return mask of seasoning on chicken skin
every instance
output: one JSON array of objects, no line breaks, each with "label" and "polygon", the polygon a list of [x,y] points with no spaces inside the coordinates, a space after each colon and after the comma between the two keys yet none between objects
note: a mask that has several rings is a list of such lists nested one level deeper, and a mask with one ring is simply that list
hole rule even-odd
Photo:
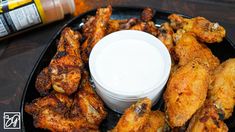
[{"label": "seasoning on chicken skin", "polygon": [[82,36],[78,33],[69,28],[65,28],[62,32],[61,37],[59,41],[59,43],[57,47],[57,52],[51,61],[49,65],[49,69],[51,82],[53,87],[56,91],[61,93],[65,93],[69,95],[75,92],[77,89],[79,85],[81,77],[81,70],[83,65],[80,54],[80,47],[79,40]]},{"label": "seasoning on chicken skin", "polygon": [[218,113],[219,110],[218,110],[214,104],[207,100],[203,107],[200,108],[195,114],[192,118],[187,129],[187,132],[227,132],[228,130],[228,128],[224,122],[223,122]]},{"label": "seasoning on chicken skin", "polygon": [[200,64],[195,60],[194,60],[176,70],[171,76],[168,82],[168,84],[163,96],[164,98],[166,109],[166,115],[169,121],[171,127],[179,127],[184,125],[191,117],[203,104],[206,98],[208,86],[209,84],[209,72],[206,67]]},{"label": "seasoning on chicken skin", "polygon": [[185,65],[191,61],[196,59],[202,64],[208,67],[210,71],[213,71],[220,63],[218,58],[214,56],[209,48],[204,45],[199,43],[196,39],[197,38],[193,37],[190,33],[186,33],[182,35],[182,36],[177,42],[175,48],[175,54],[179,61],[178,65],[181,66]]},{"label": "seasoning on chicken skin", "polygon": [[235,92],[235,59],[229,59],[221,64],[214,72],[212,76],[212,82],[210,85],[208,92],[208,97],[216,106],[218,108],[223,110],[225,115],[224,114],[224,119],[228,119],[232,114],[235,103],[234,104]]},{"label": "seasoning on chicken skin", "polygon": [[83,74],[83,78],[78,92],[75,97],[74,101],[74,105],[76,105],[79,107],[79,111],[81,111],[81,114],[86,118],[89,123],[94,124],[98,126],[105,118],[107,114],[107,113],[105,110],[104,105],[102,101],[99,97],[94,91],[89,81],[89,77],[88,72],[84,71]]},{"label": "seasoning on chicken skin", "polygon": [[90,53],[92,49],[99,40],[103,38],[106,34],[107,26],[110,19],[110,17],[112,13],[112,8],[113,7],[109,6],[106,8],[99,8],[96,13],[95,20],[93,20],[91,28],[92,28],[91,30],[92,34],[91,32],[90,34],[82,45],[82,60],[86,63],[88,62],[88,58]]},{"label": "seasoning on chicken skin", "polygon": [[141,14],[141,17],[140,17],[142,21],[147,22],[152,20],[154,14],[152,9],[150,8],[144,8],[144,9]]},{"label": "seasoning on chicken skin", "polygon": [[173,52],[174,45],[173,38],[174,31],[173,30],[169,24],[170,23],[165,22],[167,23],[163,23],[159,29],[159,33],[158,37],[163,43],[167,48],[170,53]]},{"label": "seasoning on chicken skin", "polygon": [[149,120],[146,125],[143,129],[144,132],[164,132],[165,124],[166,126],[165,118],[165,114],[162,112],[158,110],[154,111],[151,111],[149,115]]},{"label": "seasoning on chicken skin", "polygon": [[39,74],[36,79],[35,86],[36,90],[41,94],[39,95],[44,95],[48,94],[52,84],[51,85],[50,75],[48,67],[47,67],[43,69]]},{"label": "seasoning on chicken skin", "polygon": [[129,18],[131,19],[117,20],[109,20],[108,26],[107,29],[107,34],[109,34],[116,31],[123,30],[127,30],[131,28],[133,26],[138,22],[138,19],[134,18]]},{"label": "seasoning on chicken skin", "polygon": [[217,23],[213,23],[203,17],[196,17],[191,19],[183,18],[183,17],[176,14],[172,14],[167,18],[169,18],[171,22],[171,26],[176,30],[181,29],[185,30],[186,32],[190,32],[194,34],[200,41],[208,43],[218,43],[222,41],[225,36],[226,32],[224,28]]},{"label": "seasoning on chicken skin", "polygon": [[151,110],[151,100],[147,98],[143,98],[145,99],[140,99],[137,103],[132,105],[127,109],[126,109],[124,113],[113,130],[111,131],[114,132],[134,132],[143,131],[143,129],[147,123],[149,118],[149,114]]}]

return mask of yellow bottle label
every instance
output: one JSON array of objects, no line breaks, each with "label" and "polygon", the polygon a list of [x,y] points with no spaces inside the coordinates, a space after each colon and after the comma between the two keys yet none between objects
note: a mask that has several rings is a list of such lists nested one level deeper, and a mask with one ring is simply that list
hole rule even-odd
[{"label": "yellow bottle label", "polygon": [[40,24],[45,23],[45,14],[41,3],[40,0],[0,0],[0,37],[6,36],[17,31],[26,29],[30,27],[35,26]]}]

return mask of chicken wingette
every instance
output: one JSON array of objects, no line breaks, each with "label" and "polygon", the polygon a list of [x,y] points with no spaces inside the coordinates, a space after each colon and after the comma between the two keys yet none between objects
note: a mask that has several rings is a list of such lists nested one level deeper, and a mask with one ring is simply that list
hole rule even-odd
[{"label": "chicken wingette", "polygon": [[208,98],[215,104],[217,108],[222,109],[224,113],[224,119],[228,119],[232,114],[235,103],[234,101],[235,97],[235,59],[229,59],[224,62],[216,69],[212,75],[212,82],[209,87],[208,94]]},{"label": "chicken wingette", "polygon": [[220,110],[216,108],[216,106],[214,104],[209,101],[207,101],[195,114],[192,118],[187,129],[187,132],[226,132],[228,131],[228,127],[226,125],[220,117],[219,112]]},{"label": "chicken wingette", "polygon": [[165,130],[166,125],[165,118],[165,114],[162,112],[158,110],[154,111],[151,111],[149,115],[149,119],[146,125],[143,129],[144,132],[164,132]]},{"label": "chicken wingette", "polygon": [[186,31],[186,32],[190,32],[194,34],[196,37],[198,39],[203,42],[210,43],[218,43],[222,41],[225,36],[226,32],[224,28],[217,23],[213,23],[203,17],[196,17],[191,19],[185,18],[176,14],[171,14],[168,18],[170,19],[171,25],[175,30],[182,29]]},{"label": "chicken wingette", "polygon": [[220,63],[219,59],[215,56],[214,56],[209,48],[204,45],[199,43],[194,36],[189,33],[186,33],[182,35],[182,36],[177,42],[175,48],[175,53],[176,57],[174,58],[178,58],[179,63],[177,64],[180,66],[181,66],[185,65],[191,61],[196,59],[202,64],[208,67],[210,71],[213,71]]},{"label": "chicken wingette", "polygon": [[194,60],[176,70],[171,76],[168,82],[167,87],[164,93],[164,98],[166,110],[165,113],[171,127],[179,127],[184,125],[192,116],[203,104],[206,98],[209,84],[209,77],[210,77],[208,69],[204,66],[200,64],[195,60]]},{"label": "chicken wingette", "polygon": [[84,43],[83,43],[81,48],[82,50],[81,54],[83,59],[84,63],[86,63],[88,62],[88,58],[90,53],[92,49],[100,39],[101,39],[106,35],[108,23],[110,19],[112,12],[112,8],[113,7],[109,6],[106,8],[99,8],[96,13],[94,20],[91,20],[91,28],[88,34],[87,38]]},{"label": "chicken wingette", "polygon": [[174,52],[173,51],[174,46],[173,37],[174,32],[170,25],[168,24],[170,23],[165,22],[167,23],[163,23],[159,29],[159,33],[158,37],[163,43],[167,48],[170,53]]},{"label": "chicken wingette", "polygon": [[127,109],[126,109],[124,113],[113,130],[111,131],[114,132],[140,132],[144,130],[145,129],[143,129],[148,122],[149,118],[149,116],[151,109],[151,100],[147,98],[143,98],[145,99],[140,99],[137,103],[132,105]]}]

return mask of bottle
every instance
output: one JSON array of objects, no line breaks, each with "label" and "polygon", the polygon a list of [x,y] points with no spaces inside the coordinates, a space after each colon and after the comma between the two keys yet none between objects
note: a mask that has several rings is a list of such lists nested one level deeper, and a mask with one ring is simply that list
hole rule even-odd
[{"label": "bottle", "polygon": [[4,0],[0,0],[0,40],[10,37],[23,32],[39,26],[40,26],[59,20],[63,19],[66,14],[70,14],[74,13],[75,9],[75,7],[74,0]]}]

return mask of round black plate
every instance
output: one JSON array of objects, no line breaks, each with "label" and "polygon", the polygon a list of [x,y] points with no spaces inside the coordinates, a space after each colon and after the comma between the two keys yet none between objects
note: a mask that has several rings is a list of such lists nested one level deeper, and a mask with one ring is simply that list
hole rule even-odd
[{"label": "round black plate", "polygon": [[[29,78],[25,88],[24,91],[21,104],[21,112],[22,130],[25,131],[34,131],[32,132],[42,131],[42,129],[38,129],[34,127],[33,122],[33,117],[24,112],[24,107],[25,103],[33,102],[31,101],[41,96],[39,94],[36,90],[35,87],[35,83],[36,77],[43,68],[49,65],[50,62],[55,53],[56,53],[57,47],[56,43],[60,37],[60,34],[64,27],[70,27],[74,29],[79,31],[83,23],[82,20],[83,19],[90,15],[95,15],[96,10],[94,10],[86,13],[73,19],[60,29],[51,40],[46,49],[44,50],[36,64]],[[221,61],[222,62],[229,58],[231,58],[235,57],[235,44],[234,44],[226,37],[220,44],[214,45],[209,46],[215,56],[217,56]],[[142,8],[122,7],[115,7],[114,9],[113,7],[112,19],[124,19],[134,17],[139,18],[140,15],[143,9]],[[107,108],[108,112],[108,116],[107,117],[100,126],[100,130],[102,131],[106,131],[112,129],[116,124],[121,115]],[[169,20],[166,18],[172,13],[170,12],[155,10],[154,13],[154,17],[153,21],[158,25]],[[231,131],[235,130],[235,114],[233,114],[233,116],[228,120],[226,122],[230,130]],[[154,109],[160,109],[163,103],[162,98],[161,98],[159,102],[152,108]]]}]

